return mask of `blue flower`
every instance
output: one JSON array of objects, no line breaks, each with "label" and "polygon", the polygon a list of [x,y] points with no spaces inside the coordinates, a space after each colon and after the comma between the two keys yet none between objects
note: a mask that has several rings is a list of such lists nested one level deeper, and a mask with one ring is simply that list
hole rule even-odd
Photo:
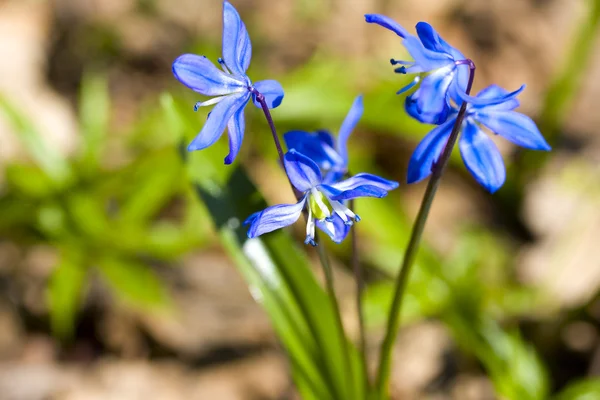
[{"label": "blue flower", "polygon": [[288,149],[294,149],[313,160],[326,173],[324,181],[331,183],[338,181],[348,172],[348,157],[347,142],[350,135],[358,123],[363,113],[364,108],[363,103],[363,96],[359,95],[355,99],[348,113],[339,130],[337,140],[327,131],[318,131],[313,133],[302,131],[290,131],[284,134],[284,139]]},{"label": "blue flower", "polygon": [[465,93],[469,77],[469,70],[468,61],[462,53],[450,45],[426,22],[419,22],[416,26],[417,36],[411,35],[400,25],[388,17],[377,14],[368,14],[364,16],[368,23],[374,23],[382,26],[394,32],[403,39],[403,45],[414,61],[391,60],[392,65],[402,65],[394,70],[401,74],[414,73],[419,74],[411,83],[400,90],[398,94],[405,92],[420,83],[419,87],[410,97],[409,101],[414,103],[417,112],[414,116],[422,122],[429,123],[438,123],[447,117],[449,110],[448,95],[457,96],[456,92]]},{"label": "blue flower", "polygon": [[228,1],[223,1],[223,32],[222,55],[219,61],[223,71],[219,70],[213,63],[203,56],[188,54],[181,55],[174,62],[172,68],[175,77],[182,83],[191,89],[206,96],[214,96],[211,100],[196,103],[195,108],[216,104],[201,131],[188,147],[188,151],[200,150],[209,147],[218,140],[227,127],[228,132],[230,152],[225,159],[225,164],[231,164],[239,152],[244,135],[245,127],[244,109],[251,97],[257,107],[261,107],[257,100],[257,94],[261,93],[265,98],[269,108],[275,108],[281,103],[284,94],[281,85],[273,80],[260,81],[253,84],[246,73],[250,63],[252,52],[252,46],[245,26],[236,10]]},{"label": "blue flower", "polygon": [[394,189],[398,186],[397,182],[390,181],[374,175],[363,173],[342,181],[329,184],[325,183],[318,165],[308,157],[292,149],[284,156],[284,167],[291,183],[302,195],[298,203],[271,206],[250,216],[244,224],[249,224],[248,237],[253,238],[280,228],[290,225],[299,219],[302,210],[307,209],[307,226],[305,243],[315,245],[315,226],[317,226],[329,235],[334,241],[338,243],[345,238],[348,227],[361,219],[344,205],[344,201],[360,197],[374,197],[381,198],[386,196],[388,191]]},{"label": "blue flower", "polygon": [[[496,85],[492,85],[479,92],[473,99],[473,103],[467,104],[466,115],[461,128],[463,133],[459,139],[460,153],[467,168],[477,181],[489,191],[493,193],[501,187],[505,180],[506,175],[505,168],[501,155],[494,143],[482,130],[482,126],[516,144],[529,149],[547,151],[551,149],[541,134],[536,125],[528,116],[514,111],[520,104],[516,96],[523,88],[511,93]],[[408,184],[419,181],[430,175],[433,165],[439,158],[449,137],[456,120],[458,109],[454,107],[450,113],[447,121],[433,129],[418,145],[410,160],[408,171]]]}]

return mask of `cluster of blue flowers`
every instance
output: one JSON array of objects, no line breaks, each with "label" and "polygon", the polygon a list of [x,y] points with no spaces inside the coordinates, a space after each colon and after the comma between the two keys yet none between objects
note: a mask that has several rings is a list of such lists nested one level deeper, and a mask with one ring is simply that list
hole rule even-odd
[{"label": "cluster of blue flowers", "polygon": [[[407,181],[412,184],[430,175],[442,153],[455,125],[460,121],[459,150],[466,166],[476,180],[490,192],[494,192],[503,185],[506,173],[501,155],[494,143],[483,131],[482,126],[520,146],[537,150],[551,149],[530,117],[514,111],[520,105],[516,97],[525,87],[509,92],[495,85],[487,87],[474,96],[470,96],[472,61],[442,39],[429,23],[421,22],[416,25],[417,36],[412,35],[392,19],[379,14],[368,14],[365,21],[385,27],[399,36],[412,61],[390,60],[398,74],[417,74],[412,82],[397,93],[402,93],[415,89],[405,100],[406,112],[421,122],[438,125],[420,142],[410,160]],[[250,239],[296,222],[305,209],[307,216],[307,230],[305,243],[315,245],[315,226],[322,230],[338,243],[344,239],[353,223],[361,219],[348,208],[348,201],[360,197],[384,197],[399,184],[365,172],[349,177],[347,141],[363,112],[363,97],[357,96],[335,140],[328,132],[288,131],[283,137],[289,150],[283,157],[283,166],[290,182],[297,191],[298,203],[276,205],[251,215],[246,222]],[[245,130],[244,109],[251,98],[257,107],[275,108],[280,105],[284,95],[281,85],[272,79],[253,83],[246,74],[251,58],[252,46],[244,24],[236,10],[227,0],[223,2],[223,36],[222,57],[218,60],[221,70],[203,56],[184,54],[173,62],[173,73],[180,82],[199,93],[213,98],[196,104],[195,110],[201,106],[215,105],[201,131],[187,148],[191,151],[203,149],[215,143],[227,127],[230,149],[224,163],[231,164],[239,153]]]}]

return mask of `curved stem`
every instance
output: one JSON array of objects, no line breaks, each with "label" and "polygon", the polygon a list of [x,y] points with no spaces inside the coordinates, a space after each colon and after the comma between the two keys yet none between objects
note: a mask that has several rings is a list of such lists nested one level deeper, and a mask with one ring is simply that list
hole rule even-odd
[{"label": "curved stem", "polygon": [[[432,174],[427,186],[418,214],[413,227],[409,243],[405,252],[400,272],[397,276],[394,295],[388,317],[388,321],[385,338],[381,346],[380,358],[376,383],[376,389],[380,399],[384,399],[388,396],[392,348],[399,329],[401,307],[411,269],[414,263],[428,215],[439,184],[461,130],[462,123],[466,114],[467,103],[463,102],[458,113],[454,126],[439,160],[432,166]],[[458,61],[457,65],[468,65],[470,73],[466,93],[470,95],[475,73],[475,64],[470,60]]]},{"label": "curved stem", "polygon": [[318,233],[314,236],[317,243],[316,249],[324,272],[327,293],[332,302],[335,316],[338,334],[338,339],[340,343],[344,367],[344,375],[350,379],[349,391],[352,391],[354,387],[353,377],[351,365],[347,338],[345,332],[340,309],[335,292],[333,272],[329,261],[325,247],[321,241]]},{"label": "curved stem", "polygon": [[[256,99],[260,104],[271,131],[274,143],[277,150],[281,165],[285,170],[284,154],[279,137],[276,130],[273,119],[263,94],[259,92],[254,88],[249,89],[256,97]],[[302,195],[292,184],[288,176],[288,181],[293,192],[297,200],[299,201]]]}]

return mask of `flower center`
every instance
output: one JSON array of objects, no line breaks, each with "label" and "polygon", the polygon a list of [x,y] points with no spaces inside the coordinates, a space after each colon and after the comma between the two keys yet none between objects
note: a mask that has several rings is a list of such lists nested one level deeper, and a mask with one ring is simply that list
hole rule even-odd
[{"label": "flower center", "polygon": [[309,207],[311,210],[313,216],[318,220],[322,220],[330,217],[332,212],[332,208],[331,204],[327,198],[324,194],[317,190],[312,190],[309,199]]}]

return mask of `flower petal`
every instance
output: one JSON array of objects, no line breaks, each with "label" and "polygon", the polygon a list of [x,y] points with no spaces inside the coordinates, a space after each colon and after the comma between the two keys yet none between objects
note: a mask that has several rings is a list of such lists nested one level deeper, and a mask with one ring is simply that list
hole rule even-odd
[{"label": "flower petal", "polygon": [[[476,96],[477,98],[482,99],[493,99],[506,97],[509,93],[507,90],[497,85],[493,84],[481,90]],[[520,102],[516,98],[512,98],[508,100],[498,104],[493,105],[479,106],[473,106],[476,108],[486,107],[488,110],[491,109],[498,111],[510,111],[520,106]]]},{"label": "flower petal", "polygon": [[469,96],[465,92],[461,91],[453,91],[452,95],[456,95],[459,97],[453,97],[453,98],[457,104],[461,104],[464,100],[474,106],[486,106],[497,105],[508,102],[512,100],[520,93],[524,90],[525,86],[526,85],[522,85],[519,89],[499,97],[489,98],[485,98]]},{"label": "flower petal", "polygon": [[241,107],[233,116],[229,121],[227,125],[229,142],[229,147],[230,151],[223,162],[228,165],[232,163],[235,159],[240,150],[244,135],[245,128],[245,124],[244,107]]},{"label": "flower petal", "polygon": [[285,133],[283,137],[288,149],[293,149],[309,158],[319,165],[322,169],[331,169],[334,165],[343,164],[343,161],[331,145],[332,139],[330,134],[323,131],[316,133],[311,133],[303,131],[290,131]]},{"label": "flower petal", "polygon": [[456,120],[454,116],[443,124],[430,131],[419,144],[412,155],[409,163],[407,180],[408,184],[417,182],[425,178],[430,175],[433,165],[439,158],[442,152]]},{"label": "flower petal", "polygon": [[362,186],[367,185],[377,187],[389,191],[395,189],[399,186],[398,182],[393,181],[389,180],[383,178],[372,174],[366,173],[360,173],[345,180],[335,183],[331,184],[330,186],[337,190],[342,191],[353,189]]},{"label": "flower petal", "polygon": [[176,59],[173,63],[172,68],[173,73],[178,80],[186,86],[195,91],[207,96],[217,96],[229,94],[239,91],[244,90],[244,83],[225,73],[220,70],[210,61],[206,57],[193,54],[183,54]]},{"label": "flower petal", "polygon": [[249,238],[254,238],[261,235],[284,227],[292,224],[297,221],[304,207],[306,199],[306,195],[296,204],[287,204],[271,206],[260,212],[252,214],[244,223],[244,225],[251,224],[247,234]]},{"label": "flower petal", "polygon": [[233,74],[238,76],[243,77],[250,63],[252,52],[251,42],[246,28],[237,11],[228,1],[223,1],[223,23],[222,54],[226,65]]},{"label": "flower petal", "polygon": [[[454,65],[454,62],[451,56],[445,53],[436,52],[426,48],[420,40],[415,36],[410,35],[404,39],[403,44],[407,51],[413,58],[416,64],[406,69],[407,72],[427,72],[450,65]],[[418,70],[414,68],[418,66]]]},{"label": "flower petal", "polygon": [[319,187],[331,200],[343,201],[344,200],[349,200],[360,197],[369,197],[382,198],[387,196],[388,190],[375,186],[366,184],[361,186],[354,187],[350,189],[344,190],[339,190],[331,185],[326,185],[324,184]]},{"label": "flower petal", "polygon": [[431,113],[427,114],[419,111],[418,106],[418,99],[420,95],[420,89],[418,89],[411,95],[406,97],[405,102],[405,109],[408,114],[419,121],[425,123],[430,124],[434,124],[438,125],[444,123],[448,118],[451,113],[451,108],[447,103],[442,112],[436,113]]},{"label": "flower petal", "polygon": [[467,122],[465,128],[459,141],[459,146],[461,154],[467,168],[479,183],[486,188],[489,192],[493,193],[501,187],[504,182],[506,177],[506,173],[501,154],[492,140],[474,123]]},{"label": "flower petal", "polygon": [[208,147],[215,143],[222,134],[226,126],[234,114],[239,110],[245,106],[249,99],[249,92],[228,96],[218,103],[209,114],[207,120],[199,134],[193,140],[188,147],[188,151],[200,150]]},{"label": "flower petal", "polygon": [[533,120],[529,117],[523,114],[513,111],[500,111],[483,109],[482,111],[478,112],[474,115],[475,119],[487,127],[493,132],[522,147],[537,150],[542,150],[549,151],[551,148],[542,135]]},{"label": "flower petal", "polygon": [[350,135],[358,123],[364,111],[363,96],[359,94],[355,99],[346,117],[341,126],[338,134],[337,151],[343,160],[344,164],[348,165],[348,159],[347,142]]},{"label": "flower petal", "polygon": [[293,149],[292,149],[284,155],[284,167],[290,181],[298,191],[304,192],[320,184],[322,180],[322,176],[317,164],[309,158]]},{"label": "flower petal", "polygon": [[[275,108],[280,105],[282,101],[284,96],[284,92],[282,87],[280,83],[274,80],[264,80],[262,81],[256,82],[253,86],[257,91],[264,95],[267,105],[269,109]],[[259,108],[261,108],[261,104],[256,100],[256,95],[253,95],[253,101],[255,105]]]},{"label": "flower petal", "polygon": [[367,23],[374,23],[392,31],[402,38],[409,36],[408,32],[398,23],[392,19],[386,16],[378,14],[366,14],[365,19]]},{"label": "flower petal", "polygon": [[419,88],[419,93],[416,98],[417,102],[417,111],[421,114],[432,120],[439,119],[443,119],[444,114],[447,115],[449,107],[447,97],[447,93],[453,79],[455,66],[450,64],[449,66],[438,69],[424,78]]},{"label": "flower petal", "polygon": [[330,237],[332,241],[339,244],[346,238],[351,228],[348,224],[347,226],[338,214],[333,214],[330,221],[320,220],[316,221],[316,226]]},{"label": "flower petal", "polygon": [[458,50],[447,43],[437,32],[431,25],[425,22],[419,22],[416,26],[417,35],[425,47],[426,48],[433,51],[445,53],[451,56],[454,61],[467,59],[466,57]]}]

